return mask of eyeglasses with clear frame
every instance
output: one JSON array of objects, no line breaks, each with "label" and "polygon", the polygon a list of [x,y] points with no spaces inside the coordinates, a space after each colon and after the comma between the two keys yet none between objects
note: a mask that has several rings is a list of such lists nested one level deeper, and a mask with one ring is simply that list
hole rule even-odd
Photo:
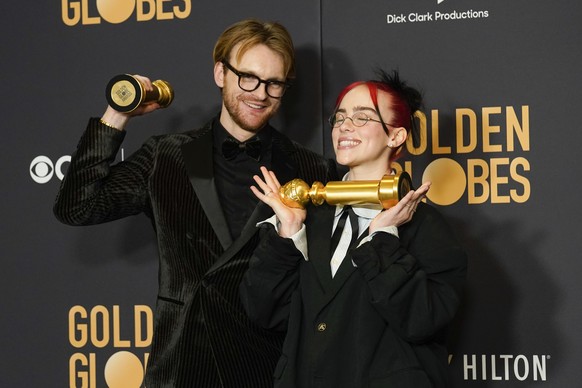
[{"label": "eyeglasses with clear frame", "polygon": [[266,92],[270,97],[278,99],[282,97],[287,89],[292,85],[288,82],[273,80],[263,80],[255,75],[238,71],[226,60],[222,60],[223,65],[237,76],[238,76],[238,86],[243,90],[249,92],[255,91],[259,87],[261,83],[265,84]]},{"label": "eyeglasses with clear frame", "polygon": [[383,124],[383,126],[387,126],[394,127],[394,125],[389,124],[382,121],[369,117],[364,111],[355,112],[351,117],[350,117],[338,111],[329,118],[329,122],[332,128],[338,128],[344,123],[346,119],[350,119],[355,127],[361,127],[365,125],[370,121],[371,121]]}]

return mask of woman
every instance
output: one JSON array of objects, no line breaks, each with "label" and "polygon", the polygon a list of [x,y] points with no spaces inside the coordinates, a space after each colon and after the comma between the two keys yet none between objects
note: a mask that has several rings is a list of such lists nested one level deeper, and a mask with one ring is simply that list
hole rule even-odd
[{"label": "woman", "polygon": [[[275,216],[263,224],[263,236],[241,285],[241,298],[250,317],[267,329],[287,331],[283,352],[275,372],[275,387],[398,387],[447,387],[447,353],[445,345],[446,332],[459,306],[466,273],[466,256],[446,222],[436,209],[422,201],[431,186],[428,182],[408,193],[392,208],[385,210],[372,206],[310,206],[305,210],[288,208],[276,194],[280,185],[274,173],[263,169],[263,178],[256,176],[257,187],[250,188],[260,200],[273,208]],[[386,174],[394,174],[390,164],[411,133],[413,113],[421,106],[420,94],[400,80],[398,74],[381,72],[378,80],[352,83],[338,97],[335,112],[331,119],[333,145],[338,163],[350,168],[343,180],[379,180]],[[342,213],[349,214],[350,221],[346,222],[337,249],[331,247],[332,233],[342,218]]]}]

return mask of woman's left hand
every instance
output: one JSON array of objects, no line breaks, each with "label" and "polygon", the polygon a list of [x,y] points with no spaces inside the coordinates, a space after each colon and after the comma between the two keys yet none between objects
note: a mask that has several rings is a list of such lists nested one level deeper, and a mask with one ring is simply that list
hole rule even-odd
[{"label": "woman's left hand", "polygon": [[279,190],[281,186],[273,171],[269,171],[265,167],[261,167],[261,171],[263,175],[263,179],[256,175],[253,178],[259,187],[251,186],[251,190],[257,198],[272,208],[275,213],[280,224],[279,229],[279,235],[283,237],[290,237],[300,230],[306,217],[306,209],[301,209],[288,207],[282,202],[279,194]]},{"label": "woman's left hand", "polygon": [[379,213],[372,221],[369,228],[370,234],[379,228],[389,226],[400,226],[410,221],[411,220],[418,205],[425,197],[430,187],[431,183],[429,182],[424,182],[418,189],[409,191],[396,205]]}]

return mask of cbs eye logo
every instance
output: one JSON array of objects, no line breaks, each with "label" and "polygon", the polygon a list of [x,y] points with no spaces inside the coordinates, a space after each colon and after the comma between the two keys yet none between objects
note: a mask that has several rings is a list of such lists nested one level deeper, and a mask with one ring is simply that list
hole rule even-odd
[{"label": "cbs eye logo", "polygon": [[69,163],[71,159],[71,155],[66,155],[59,158],[56,163],[53,164],[52,160],[46,156],[40,155],[33,159],[30,164],[29,171],[31,178],[37,183],[44,184],[50,181],[55,174],[59,180],[62,180],[64,176],[63,169],[63,164]]}]

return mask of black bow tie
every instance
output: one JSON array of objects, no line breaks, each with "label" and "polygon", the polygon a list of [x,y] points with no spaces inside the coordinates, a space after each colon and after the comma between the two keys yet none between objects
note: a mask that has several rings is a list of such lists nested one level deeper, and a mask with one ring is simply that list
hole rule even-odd
[{"label": "black bow tie", "polygon": [[239,142],[235,139],[231,137],[225,139],[222,145],[222,152],[225,159],[230,160],[234,159],[239,153],[244,152],[250,157],[258,161],[260,160],[261,152],[261,142],[259,138],[255,137],[243,143]]}]

